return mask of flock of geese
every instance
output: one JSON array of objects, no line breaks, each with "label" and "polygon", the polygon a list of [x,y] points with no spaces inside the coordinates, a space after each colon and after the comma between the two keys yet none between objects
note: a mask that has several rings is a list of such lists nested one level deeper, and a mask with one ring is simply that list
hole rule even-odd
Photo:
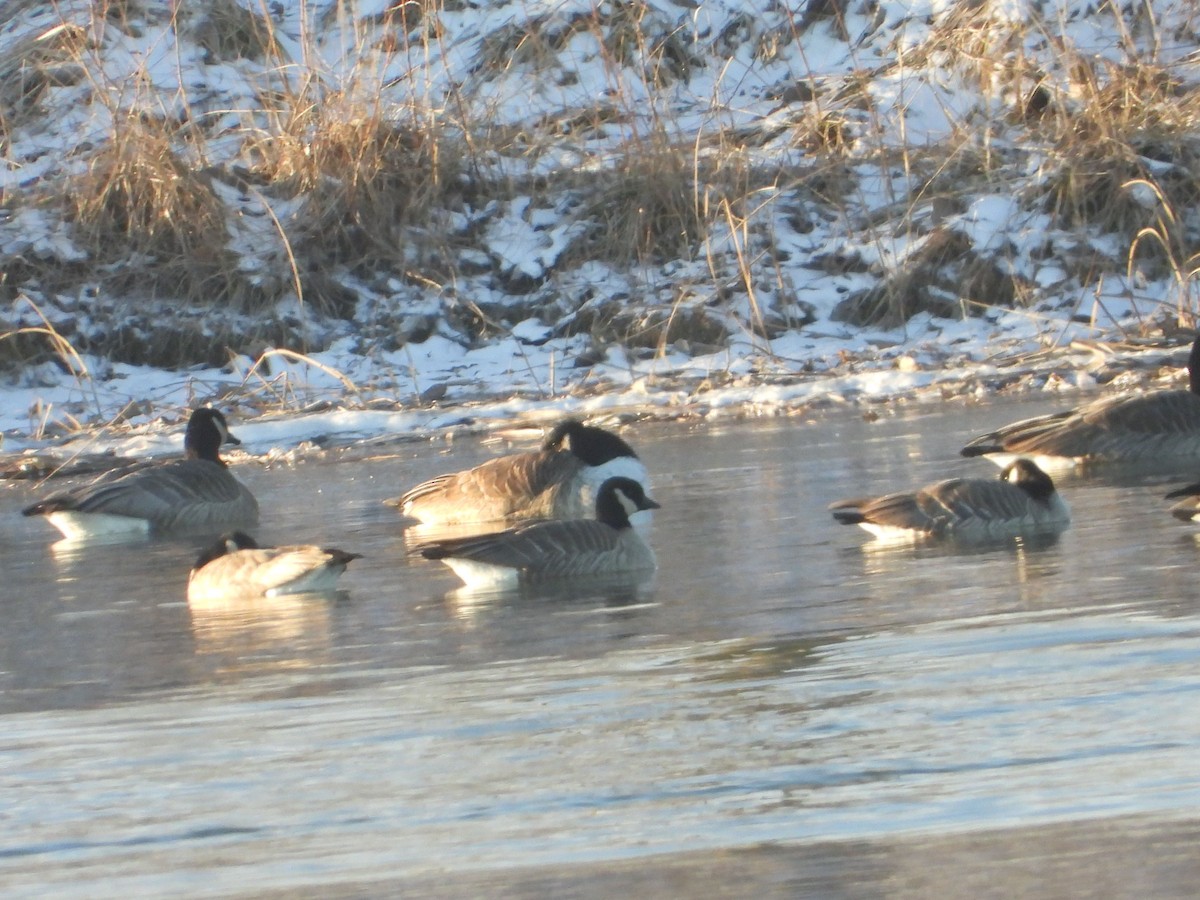
[{"label": "flock of geese", "polygon": [[[611,432],[569,418],[556,425],[538,450],[494,459],[475,468],[434,478],[387,502],[423,525],[492,526],[499,521],[512,526],[503,530],[430,540],[413,548],[421,557],[446,563],[472,589],[509,589],[526,582],[654,570],[654,552],[633,526],[632,516],[660,507],[647,493],[648,471],[628,443]],[[202,407],[191,414],[184,438],[184,459],[112,471],[84,485],[50,495],[22,510],[25,516],[43,516],[70,541],[108,540],[162,533],[226,533],[200,554],[189,575],[188,596],[191,601],[234,596],[268,596],[329,591],[358,554],[312,545],[262,547],[243,529],[258,524],[259,506],[250,491],[232,475],[219,452],[223,444],[238,444],[220,410]]]},{"label": "flock of geese", "polygon": [[[496,458],[471,469],[439,476],[385,502],[423,525],[485,526],[503,522],[504,530],[435,539],[416,545],[414,554],[446,564],[472,589],[510,589],[523,583],[632,573],[655,569],[655,554],[634,523],[637,516],[660,507],[648,494],[649,473],[628,442],[608,431],[568,418],[555,426],[538,450]],[[1070,524],[1070,512],[1047,471],[1100,463],[1139,464],[1200,459],[1200,335],[1188,356],[1189,388],[1107,397],[1068,411],[1021,420],[969,441],[961,455],[987,457],[1002,467],[999,479],[953,478],[913,490],[836,502],[829,507],[836,522],[862,527],[879,538],[989,540],[1058,531]],[[43,515],[70,541],[175,532],[224,534],[198,557],[189,575],[188,598],[242,595],[279,595],[330,590],[357,554],[309,545],[261,547],[242,529],[256,524],[260,513],[254,496],[229,471],[219,452],[224,443],[238,443],[220,411],[205,407],[192,412],[184,438],[185,458],[110,472],[85,485],[52,494],[22,511],[27,516]],[[1200,482],[1170,492],[1172,514],[1185,522],[1200,518]]]},{"label": "flock of geese", "polygon": [[[830,509],[836,521],[857,525],[884,539],[923,537],[953,538],[972,541],[1061,531],[1070,524],[1070,512],[1047,471],[1063,471],[1100,464],[1136,466],[1170,465],[1191,459],[1200,460],[1200,338],[1196,336],[1188,358],[1189,389],[1125,394],[1102,398],[1070,410],[1021,420],[970,440],[960,451],[964,457],[984,457],[1003,467],[999,479],[953,478],[915,490],[833,503]],[[1170,492],[1166,498],[1178,500],[1169,512],[1185,522],[1200,518],[1200,482]]]}]

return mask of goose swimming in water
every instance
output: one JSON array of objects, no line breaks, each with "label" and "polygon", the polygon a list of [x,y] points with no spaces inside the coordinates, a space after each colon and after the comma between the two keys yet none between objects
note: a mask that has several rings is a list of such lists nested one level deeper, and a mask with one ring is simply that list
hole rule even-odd
[{"label": "goose swimming in water", "polygon": [[650,547],[630,524],[630,515],[639,511],[659,508],[659,504],[646,495],[640,482],[624,477],[615,477],[604,481],[597,494],[594,519],[553,520],[534,523],[492,534],[435,541],[417,547],[414,551],[427,559],[439,560],[452,569],[470,589],[510,590],[524,583],[652,570],[656,567],[655,555]]},{"label": "goose swimming in water", "polygon": [[200,408],[191,413],[184,438],[185,459],[156,463],[127,472],[108,473],[87,484],[54,494],[22,510],[25,516],[43,515],[70,540],[126,535],[144,535],[152,531],[219,531],[231,525],[252,525],[258,521],[258,505],[250,491],[230,473],[218,453],[222,443],[241,444],[229,431],[224,414],[212,408]]},{"label": "goose swimming in water", "polygon": [[1026,457],[1051,470],[1089,463],[1134,463],[1200,457],[1200,339],[1199,335],[1194,342],[1188,360],[1189,390],[1166,390],[1102,398],[1071,410],[1022,420],[973,439],[960,452],[966,457],[983,456],[1002,466],[1017,457]]},{"label": "goose swimming in water", "polygon": [[881,539],[951,538],[965,541],[994,539],[1046,532],[1066,527],[1070,521],[1069,511],[1049,476],[1028,459],[1018,459],[1005,468],[998,479],[958,478],[946,480],[912,491],[897,492],[878,497],[838,501],[829,507],[835,519],[842,524],[858,525]]},{"label": "goose swimming in water", "polygon": [[198,557],[189,576],[188,595],[190,600],[207,599],[231,596],[263,596],[272,597],[293,594],[331,591],[349,563],[362,555],[333,548],[323,548],[313,545],[297,545],[277,547],[261,547],[246,532],[236,531],[224,536]]},{"label": "goose swimming in water", "polygon": [[539,450],[499,457],[468,470],[443,475],[421,483],[400,497],[385,502],[424,524],[446,525],[519,519],[579,519],[592,517],[599,487],[609,477],[626,477],[648,487],[648,472],[632,448],[623,439],[609,431],[567,418],[556,425]]}]

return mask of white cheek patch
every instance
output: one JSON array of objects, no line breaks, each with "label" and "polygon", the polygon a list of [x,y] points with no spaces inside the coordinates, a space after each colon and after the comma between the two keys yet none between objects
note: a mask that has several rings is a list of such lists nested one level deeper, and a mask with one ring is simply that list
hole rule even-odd
[{"label": "white cheek patch", "polygon": [[626,493],[618,488],[614,492],[620,504],[624,510],[627,518],[639,511],[638,504],[628,497]]}]

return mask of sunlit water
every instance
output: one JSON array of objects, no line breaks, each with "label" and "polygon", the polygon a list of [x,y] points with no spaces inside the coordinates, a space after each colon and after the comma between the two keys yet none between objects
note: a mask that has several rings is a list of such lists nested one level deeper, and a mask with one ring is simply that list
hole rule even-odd
[{"label": "sunlit water", "polygon": [[188,608],[183,589],[196,546],[187,540],[61,550],[47,525],[18,516],[29,486],[0,491],[4,627],[0,632],[0,884],[8,894],[165,895],[307,890],[313,895],[406,884],[416,894],[472,895],[503,885],[516,894],[609,896],[626,878],[642,895],[987,894],[993,868],[1015,858],[1041,860],[1035,891],[1068,894],[1122,859],[1146,868],[1168,852],[1172,867],[1151,893],[1187,893],[1200,869],[1190,852],[1200,800],[1200,630],[1194,583],[1200,549],[1189,528],[1168,517],[1162,493],[1200,471],[1059,480],[1076,521],[1057,541],[1041,546],[876,548],[861,530],[836,525],[825,509],[832,500],[920,484],[953,474],[995,475],[992,464],[955,456],[965,437],[1015,417],[1059,407],[1044,403],[888,413],[876,423],[850,413],[756,424],[638,426],[627,433],[655,475],[657,576],[649,583],[470,598],[442,565],[410,558],[401,520],[378,502],[435,473],[470,466],[503,450],[471,441],[397,444],[293,468],[239,467],[264,509],[263,542],[314,541],[360,552],[338,596]]}]

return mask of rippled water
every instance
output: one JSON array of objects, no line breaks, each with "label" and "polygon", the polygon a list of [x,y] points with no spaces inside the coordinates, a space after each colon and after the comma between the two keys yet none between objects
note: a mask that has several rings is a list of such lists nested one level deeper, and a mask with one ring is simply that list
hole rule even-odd
[{"label": "rippled water", "polygon": [[1058,407],[1042,403],[890,413],[874,423],[850,413],[758,424],[637,426],[627,434],[656,476],[658,576],[649,583],[486,598],[462,596],[449,569],[410,557],[398,517],[378,502],[437,472],[469,466],[501,451],[472,441],[400,444],[294,468],[239,468],[265,510],[260,540],[330,542],[365,554],[344,577],[342,595],[189,609],[183,590],[195,546],[185,541],[59,550],[50,527],[18,517],[27,486],[0,491],[0,548],[5,626],[0,633],[0,882],[10,894],[375,894],[399,889],[418,895],[746,896],[1078,894],[1123,884],[1132,865],[1151,895],[1189,894],[1200,871],[1192,853],[1200,798],[1200,630],[1194,574],[1200,549],[1189,528],[1166,516],[1162,493],[1200,471],[1062,480],[1076,523],[1049,546],[875,548],[860,530],[837,526],[824,509],[831,500],[996,469],[954,456],[965,436],[1019,416]]}]

